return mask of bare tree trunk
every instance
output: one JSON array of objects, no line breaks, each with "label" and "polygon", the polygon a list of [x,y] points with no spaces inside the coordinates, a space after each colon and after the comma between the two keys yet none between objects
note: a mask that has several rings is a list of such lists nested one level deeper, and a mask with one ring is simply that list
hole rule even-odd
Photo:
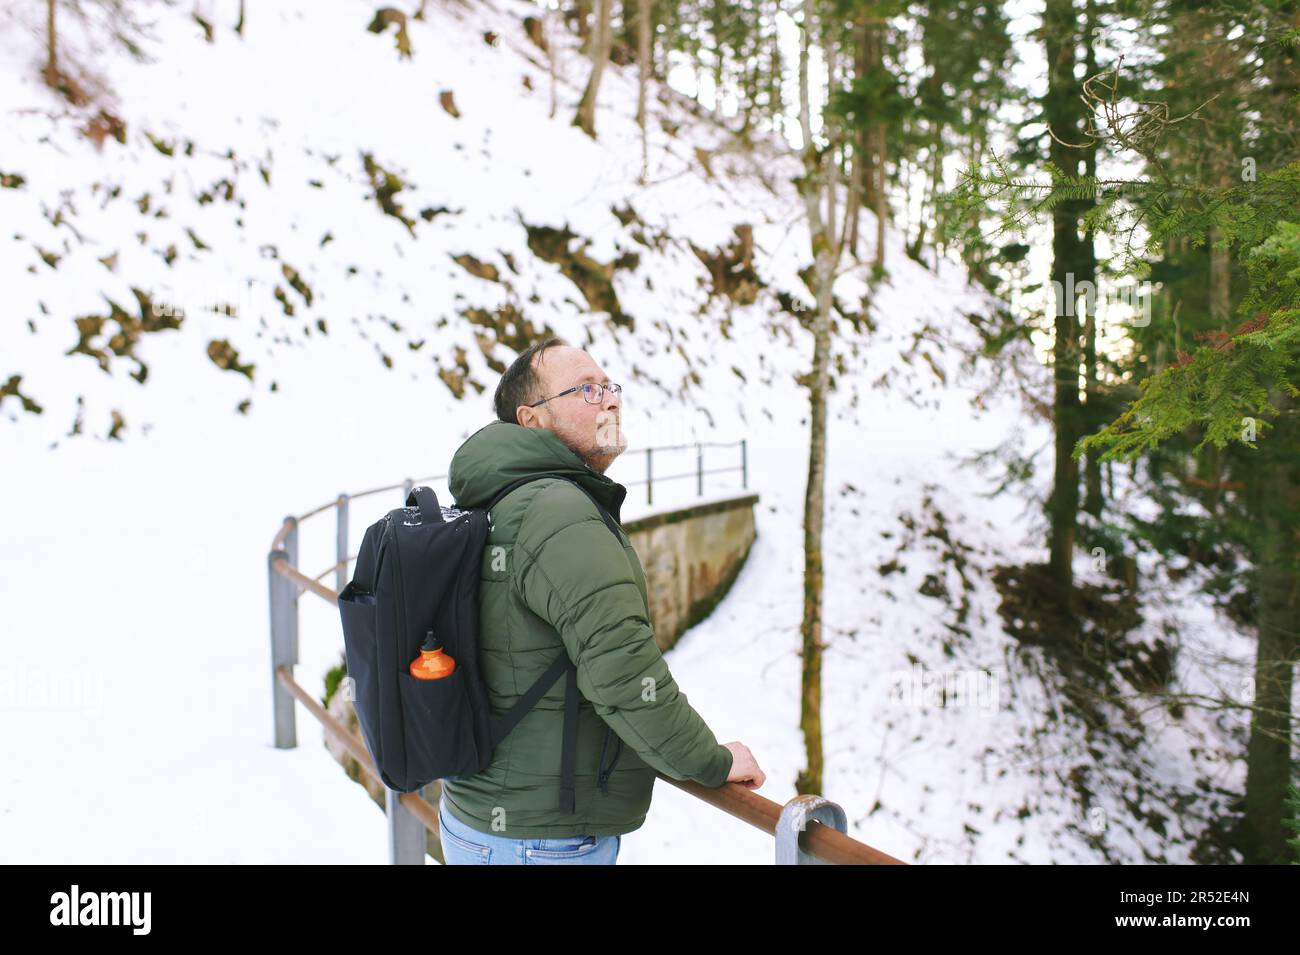
[{"label": "bare tree trunk", "polygon": [[1300,616],[1300,556],[1296,528],[1300,519],[1300,479],[1293,450],[1298,439],[1296,403],[1275,387],[1268,398],[1280,411],[1274,431],[1266,440],[1268,448],[1255,465],[1261,486],[1255,500],[1263,531],[1253,581],[1258,597],[1258,647],[1254,674],[1255,688],[1247,755],[1247,772],[1240,844],[1247,864],[1287,863],[1285,800],[1291,773],[1293,675],[1300,649],[1297,627]]},{"label": "bare tree trunk", "polygon": [[944,139],[945,124],[939,123],[937,129],[936,146],[931,165],[931,179],[933,184],[932,199],[932,214],[934,222],[932,236],[932,246],[935,253],[935,269],[937,273],[944,219],[943,207],[938,198],[943,191],[943,160],[947,153],[948,148]]},{"label": "bare tree trunk", "polygon": [[826,429],[831,343],[831,313],[833,284],[842,247],[829,223],[823,223],[820,207],[824,194],[837,189],[837,167],[830,149],[819,159],[811,127],[809,100],[808,51],[813,22],[813,0],[803,0],[799,69],[800,105],[799,113],[803,142],[802,156],[805,172],[798,185],[805,205],[815,263],[814,269],[817,310],[813,323],[814,339],[813,367],[806,380],[809,387],[811,419],[809,461],[804,524],[805,574],[802,644],[801,728],[804,736],[807,766],[797,775],[796,790],[803,795],[823,790],[823,753],[821,723],[822,596],[823,584],[822,538],[825,500]]},{"label": "bare tree trunk", "polygon": [[550,118],[554,118],[557,111],[557,64],[555,48],[555,36],[553,24],[564,21],[548,6],[543,17],[550,78],[550,103],[549,114]]},{"label": "bare tree trunk", "polygon": [[886,195],[885,169],[887,144],[886,128],[883,122],[876,127],[876,152],[874,167],[876,179],[874,196],[875,206],[874,210],[877,222],[875,253],[873,263],[874,270],[878,273],[884,266],[885,234],[885,227],[889,216]]},{"label": "bare tree trunk", "polygon": [[774,132],[784,139],[785,133],[784,98],[782,94],[782,79],[784,71],[784,64],[780,53],[779,42],[774,35],[768,48],[767,89],[770,114],[774,124]]},{"label": "bare tree trunk", "polygon": [[[1098,327],[1095,313],[1100,296],[1095,295],[1088,307],[1084,335],[1084,363],[1085,403],[1083,419],[1085,430],[1091,432],[1103,423],[1096,408],[1101,397],[1098,390],[1096,339]],[[1084,486],[1084,510],[1095,517],[1100,517],[1103,507],[1101,472],[1097,454],[1088,454],[1085,459]],[[1085,77],[1097,74],[1096,39],[1097,17],[1094,0],[1086,0],[1084,36],[1085,64]],[[1086,280],[1097,284],[1097,266],[1094,243],[1090,237],[1082,244],[1081,257],[1086,263]],[[1097,146],[1095,139],[1083,150],[1085,157],[1085,175],[1092,177],[1096,176]],[[1092,121],[1089,114],[1084,121]]]},{"label": "bare tree trunk", "polygon": [[[873,258],[873,271],[878,273],[884,266],[885,226],[889,216],[886,194],[886,165],[887,129],[883,118],[877,118],[876,122],[866,129],[864,136],[865,152],[862,177],[864,202],[872,208],[877,221],[875,248]],[[878,9],[873,7],[868,15],[864,12],[861,22],[862,61],[862,75],[866,75],[884,66],[884,26]]]},{"label": "bare tree trunk", "polygon": [[576,8],[578,24],[578,35],[581,40],[586,41],[590,38],[589,20],[591,8],[591,0],[577,0],[576,4]]},{"label": "bare tree trunk", "polygon": [[[844,129],[837,129],[832,140],[837,144],[833,152],[836,157],[842,157],[842,162],[836,163],[834,182],[844,182],[847,186],[843,219],[835,246],[836,250],[851,249],[850,234],[855,231],[861,200],[861,158],[854,145],[856,130],[850,136]],[[833,217],[830,223],[831,235],[836,235]],[[856,76],[856,65],[848,71],[849,76]],[[833,188],[832,195],[838,193],[838,188]],[[840,62],[837,56],[832,62]],[[836,265],[840,259],[837,254]]]},{"label": "bare tree trunk", "polygon": [[[823,59],[825,63],[828,95],[837,88],[837,56],[832,43],[824,43],[822,47]],[[837,234],[837,194],[835,190],[827,188],[825,192],[826,204],[826,235],[832,237]],[[826,153],[828,180],[834,180],[834,172],[838,171],[838,138],[832,131],[827,130],[828,143]]]},{"label": "bare tree trunk", "polygon": [[[885,140],[884,122],[868,124],[865,117],[860,120],[854,133],[855,157],[850,187],[855,195],[847,211],[851,220],[847,233],[846,246],[851,256],[859,260],[860,209],[864,206],[870,207],[877,218],[876,246],[872,259],[877,268],[883,264],[885,204],[883,192],[884,184],[883,168]],[[878,20],[863,8],[858,11],[853,31],[854,41],[855,75],[860,79],[869,75],[873,68],[881,65],[882,42]]]},{"label": "bare tree trunk", "polygon": [[57,45],[56,40],[56,0],[47,0],[47,63],[45,69],[45,80],[52,87],[56,87],[58,83]]},{"label": "bare tree trunk", "polygon": [[638,86],[638,100],[636,120],[641,130],[642,164],[640,183],[645,184],[648,174],[648,136],[646,126],[646,96],[650,73],[652,0],[637,0]]},{"label": "bare tree trunk", "polygon": [[[1074,597],[1072,561],[1075,547],[1079,493],[1078,466],[1071,453],[1081,433],[1079,390],[1080,349],[1077,309],[1081,281],[1091,279],[1085,242],[1078,237],[1081,218],[1088,204],[1071,199],[1053,207],[1053,258],[1050,277],[1056,285],[1053,358],[1055,453],[1053,488],[1048,501],[1050,574],[1059,606],[1072,610]],[[1080,30],[1075,0],[1046,0],[1042,22],[1049,74],[1043,115],[1053,135],[1048,154],[1058,168],[1076,175],[1081,154],[1069,144],[1081,141],[1082,103],[1079,98],[1080,84],[1074,72]]]},{"label": "bare tree trunk", "polygon": [[861,157],[855,148],[847,148],[847,165],[843,172],[844,181],[848,184],[846,203],[846,212],[843,228],[837,246],[842,249],[847,248],[853,254],[854,249],[850,236],[850,232],[857,232],[858,212],[862,204],[861,193]]},{"label": "bare tree trunk", "polygon": [[596,138],[594,126],[595,109],[599,87],[605,64],[608,62],[612,43],[611,22],[611,12],[612,0],[600,0],[597,28],[595,41],[592,45],[592,71],[572,124],[579,127],[592,138]]},{"label": "bare tree trunk", "polygon": [[[1099,297],[1094,297],[1088,309],[1083,332],[1084,336],[1085,417],[1090,427],[1098,423],[1096,407],[1100,397],[1098,390],[1096,342],[1097,331],[1096,304]],[[1085,492],[1083,509],[1095,517],[1100,517],[1103,506],[1099,454],[1089,454],[1085,459]]]},{"label": "bare tree trunk", "polygon": [[[863,203],[874,204],[871,188],[872,170],[872,157],[869,150],[869,140],[867,126],[860,119],[854,134],[856,160],[854,182],[860,199],[850,205],[850,223],[847,249],[853,258],[858,259],[860,208]],[[859,9],[854,24],[854,59],[855,75],[859,80],[867,75],[869,62],[867,49],[868,37],[867,17],[864,9]]]}]

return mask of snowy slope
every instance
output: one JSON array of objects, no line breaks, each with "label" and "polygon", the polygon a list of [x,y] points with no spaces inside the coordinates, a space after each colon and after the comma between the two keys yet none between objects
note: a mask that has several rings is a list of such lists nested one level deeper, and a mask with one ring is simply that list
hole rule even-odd
[{"label": "snowy slope", "polygon": [[[551,118],[546,60],[521,23],[539,9],[523,1],[436,4],[409,27],[413,58],[399,58],[392,35],[365,31],[376,5],[345,0],[289,1],[255,7],[242,40],[231,33],[236,4],[204,4],[215,43],[187,13],[154,4],[147,64],[116,51],[93,58],[126,136],[97,146],[80,132],[90,115],[57,100],[37,82],[39,10],[0,11],[0,172],[23,182],[0,190],[0,268],[7,294],[0,382],[19,372],[40,416],[4,399],[1,592],[7,598],[5,706],[12,725],[0,782],[0,857],[22,862],[384,862],[384,819],[323,750],[313,721],[299,708],[299,749],[272,748],[265,553],[280,521],[348,491],[442,473],[458,442],[489,419],[498,372],[527,333],[549,329],[588,349],[624,390],[631,449],[609,474],[628,483],[642,477],[644,446],[747,437],[760,536],[730,596],[669,654],[675,676],[721,739],[747,742],[770,777],[761,793],[784,803],[803,760],[798,718],[803,496],[808,442],[806,394],[794,380],[811,366],[811,337],[783,302],[813,303],[798,275],[810,259],[790,154],[775,140],[730,153],[731,132],[670,89],[651,96],[649,183],[641,185],[634,70],[607,69],[594,143],[569,123],[588,70],[572,36],[559,36],[558,112]],[[1001,444],[1030,454],[1051,437],[1018,393],[1046,396],[1046,378],[1029,356],[971,365],[980,336],[968,318],[996,307],[946,262],[937,276],[909,259],[889,232],[889,283],[875,291],[868,323],[839,319],[828,473],[824,689],[827,795],[847,809],[853,835],[911,862],[1144,861],[1148,852],[1185,862],[1191,847],[1174,825],[1166,840],[1137,818],[1133,764],[1191,791],[1202,769],[1188,755],[1189,738],[1213,750],[1227,730],[1199,724],[1149,733],[1144,753],[1109,751],[1056,711],[1051,674],[1002,630],[993,568],[1042,559],[1044,470],[1015,494],[984,498],[993,480],[960,459]],[[772,840],[662,784],[646,827],[624,840],[620,862],[771,862]],[[80,339],[73,317],[141,314],[135,289],[186,314],[179,327],[140,334],[132,358],[112,351],[113,322],[85,343],[105,356],[65,355]],[[715,295],[700,257],[730,246],[741,224],[754,227],[754,270],[764,284],[752,306]],[[302,597],[300,683],[315,688],[342,651],[335,608],[309,594]],[[999,692],[940,707],[904,693],[916,665],[971,678],[990,670]],[[620,319],[612,322],[554,260],[555,232],[568,228],[567,261],[611,266]],[[302,566],[312,575],[329,566],[334,527],[327,516],[303,525]],[[1101,838],[1075,784],[1084,759],[1108,822]],[[207,357],[214,338],[254,366],[251,380]],[[850,271],[835,286],[845,313],[861,309],[862,277]],[[656,486],[656,507],[693,499],[692,480]],[[382,169],[402,180],[393,198],[409,226],[381,207]],[[354,509],[353,539],[397,498]],[[1219,625],[1184,602],[1189,636]],[[1176,604],[1183,589],[1144,574],[1143,583]],[[208,301],[238,303],[239,319],[201,308]],[[1142,625],[1155,633],[1176,611],[1155,609]],[[647,512],[635,486],[623,516]],[[74,690],[66,700],[41,697],[55,683]],[[105,440],[118,410],[124,441]],[[717,477],[709,494],[739,486]]]}]

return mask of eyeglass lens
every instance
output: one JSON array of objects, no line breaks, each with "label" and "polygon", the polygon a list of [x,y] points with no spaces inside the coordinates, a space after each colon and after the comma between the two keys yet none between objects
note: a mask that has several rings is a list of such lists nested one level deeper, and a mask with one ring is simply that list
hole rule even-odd
[{"label": "eyeglass lens", "polygon": [[621,386],[617,384],[611,384],[607,386],[603,386],[597,383],[585,383],[582,387],[582,392],[586,401],[590,403],[600,403],[603,399],[603,389],[608,388],[616,396],[621,398]]}]

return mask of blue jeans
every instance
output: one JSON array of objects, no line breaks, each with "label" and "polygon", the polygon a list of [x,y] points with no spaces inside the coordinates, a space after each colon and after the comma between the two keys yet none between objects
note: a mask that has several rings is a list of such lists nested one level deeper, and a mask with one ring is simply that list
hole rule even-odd
[{"label": "blue jeans", "polygon": [[582,836],[551,838],[510,838],[477,830],[464,824],[445,807],[445,800],[440,797],[438,806],[441,843],[446,864],[537,865],[573,864],[594,865],[615,865],[621,844],[621,836]]}]

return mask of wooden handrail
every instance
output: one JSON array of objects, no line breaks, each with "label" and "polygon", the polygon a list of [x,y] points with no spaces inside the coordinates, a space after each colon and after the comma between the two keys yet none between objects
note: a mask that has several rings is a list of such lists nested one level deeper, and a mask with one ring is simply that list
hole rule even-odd
[{"label": "wooden handrail", "polygon": [[[726,783],[714,790],[689,780],[677,780],[656,771],[656,777],[752,826],[774,836],[782,809],[781,805],[737,783]],[[908,864],[815,820],[810,820],[800,838],[800,845],[806,851],[829,863],[840,864]],[[291,670],[286,664],[276,668],[277,679],[318,720],[333,739],[345,748],[371,778],[383,782],[362,739],[350,731],[294,680]],[[415,793],[401,794],[401,802],[432,832],[439,833],[436,807]]]}]

